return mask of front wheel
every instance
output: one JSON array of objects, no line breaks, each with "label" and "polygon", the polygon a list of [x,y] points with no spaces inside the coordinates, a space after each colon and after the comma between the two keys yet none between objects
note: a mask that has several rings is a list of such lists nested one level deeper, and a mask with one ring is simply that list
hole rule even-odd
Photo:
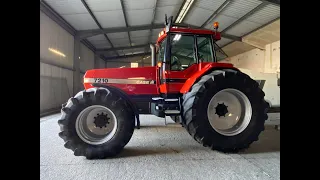
[{"label": "front wheel", "polygon": [[250,144],[258,140],[258,136],[264,129],[264,124],[267,117],[268,104],[264,99],[264,92],[258,87],[258,83],[245,74],[231,69],[227,69],[223,70],[216,70],[209,74],[204,76],[196,83],[192,87],[191,91],[187,93],[183,96],[183,118],[185,126],[184,126],[192,137],[197,141],[205,146],[209,146],[213,149],[225,152],[236,152],[239,150],[249,147]]},{"label": "front wheel", "polygon": [[65,142],[65,147],[72,150],[76,156],[84,156],[88,159],[100,159],[117,155],[131,139],[134,130],[135,122],[135,117],[133,112],[125,100],[106,89],[102,88],[93,88],[78,93],[76,96],[69,99],[62,109],[62,115],[61,120],[58,121],[61,131],[59,135]]}]

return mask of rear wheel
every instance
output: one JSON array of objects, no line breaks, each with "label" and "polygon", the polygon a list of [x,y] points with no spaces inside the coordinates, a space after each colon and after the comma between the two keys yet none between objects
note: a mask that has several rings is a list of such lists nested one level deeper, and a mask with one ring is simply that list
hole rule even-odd
[{"label": "rear wheel", "polygon": [[65,142],[65,147],[72,150],[76,156],[84,156],[89,159],[99,159],[117,155],[131,139],[134,130],[135,122],[135,116],[128,104],[120,97],[103,88],[93,88],[78,93],[75,97],[70,98],[68,102],[64,104],[61,112],[62,114],[61,120],[58,121],[61,131],[59,135]]},{"label": "rear wheel", "polygon": [[234,70],[227,69],[223,70],[216,70],[209,74],[202,77],[198,82],[194,84],[190,92],[186,93],[183,97],[183,116],[185,127],[194,139],[205,146],[208,146],[214,149],[225,152],[235,152],[241,149],[247,148],[253,142],[257,140],[259,135],[264,129],[264,123],[267,118],[268,103],[264,99],[264,92],[258,87],[258,83],[245,74]]}]

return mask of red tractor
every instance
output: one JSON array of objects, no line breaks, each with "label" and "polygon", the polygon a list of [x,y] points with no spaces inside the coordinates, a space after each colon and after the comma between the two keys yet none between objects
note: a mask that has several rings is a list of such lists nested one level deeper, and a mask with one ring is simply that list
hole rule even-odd
[{"label": "red tractor", "polygon": [[242,149],[248,148],[251,143],[258,140],[259,134],[263,131],[269,105],[264,99],[265,95],[258,83],[247,75],[241,72],[231,64],[225,63],[218,63],[218,60],[226,56],[216,43],[222,37],[217,30],[219,24],[215,23],[215,31],[189,28],[180,26],[172,23],[172,16],[165,23],[165,29],[159,33],[159,37],[156,46],[151,45],[152,57],[152,66],[135,68],[116,68],[88,70],[84,76],[84,84],[85,90],[78,93],[64,104],[61,111],[61,120],[58,121],[61,131],[59,135],[65,142],[65,147],[72,150],[76,156],[84,156],[89,159],[99,159],[117,155],[131,139],[135,126],[140,127],[139,114],[152,114],[159,117],[171,116],[173,120],[182,125],[197,142],[212,149],[224,152],[236,152]]}]

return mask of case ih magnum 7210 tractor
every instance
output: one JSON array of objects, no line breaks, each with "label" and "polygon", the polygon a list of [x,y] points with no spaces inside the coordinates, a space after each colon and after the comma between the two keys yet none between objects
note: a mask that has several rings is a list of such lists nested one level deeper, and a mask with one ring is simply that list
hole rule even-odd
[{"label": "case ih magnum 7210 tractor", "polygon": [[88,70],[84,76],[84,84],[85,90],[78,93],[64,104],[61,111],[61,120],[58,121],[61,131],[59,135],[65,142],[65,147],[72,150],[76,156],[84,156],[89,159],[104,158],[117,155],[131,139],[135,126],[140,127],[139,114],[152,114],[159,117],[171,116],[173,120],[182,125],[197,142],[212,149],[224,152],[235,152],[248,147],[253,142],[258,140],[259,134],[263,131],[269,105],[264,99],[265,95],[258,83],[247,75],[241,72],[231,64],[217,62],[219,57],[223,52],[216,43],[222,37],[217,30],[217,22],[214,26],[216,31],[185,28],[172,23],[172,17],[166,20],[164,31],[160,31],[156,46],[151,45],[152,57],[152,67],[133,68],[113,68]]}]

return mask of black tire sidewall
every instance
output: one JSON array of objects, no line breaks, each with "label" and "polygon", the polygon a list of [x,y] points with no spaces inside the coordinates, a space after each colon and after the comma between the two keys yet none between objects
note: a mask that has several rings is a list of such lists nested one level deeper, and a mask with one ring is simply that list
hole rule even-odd
[{"label": "black tire sidewall", "polygon": [[[113,153],[115,149],[121,148],[126,144],[122,142],[128,141],[127,133],[131,133],[132,136],[135,123],[134,115],[130,108],[127,107],[125,101],[118,101],[115,106],[111,105],[115,102],[113,101],[106,101],[94,98],[90,98],[89,100],[82,99],[78,99],[79,103],[70,107],[71,111],[67,116],[68,122],[68,130],[70,134],[71,132],[72,139],[76,144],[77,148],[81,148],[85,149],[90,148],[94,151],[102,151],[105,153]],[[93,105],[100,105],[109,108],[113,112],[116,117],[117,123],[117,129],[114,136],[108,141],[103,144],[97,145],[88,144],[81,139],[78,135],[76,131],[76,120],[81,111],[88,107]]]},{"label": "black tire sidewall", "polygon": [[[257,98],[257,95],[261,94],[261,91],[254,80],[243,75],[239,74],[228,78],[220,77],[215,76],[214,81],[211,77],[204,85],[205,89],[195,95],[198,97],[194,104],[197,113],[194,119],[198,119],[197,124],[199,127],[198,134],[199,132],[200,137],[211,137],[206,139],[205,138],[206,144],[213,144],[224,147],[231,148],[239,144],[249,143],[251,137],[257,136],[261,132],[256,129],[264,125],[264,120],[262,116],[264,109],[260,107],[263,101],[263,95],[261,98]],[[239,90],[247,96],[251,104],[252,110],[252,116],[250,122],[244,131],[237,135],[233,136],[225,136],[215,131],[210,124],[207,114],[208,105],[212,97],[221,90],[231,88]]]}]

